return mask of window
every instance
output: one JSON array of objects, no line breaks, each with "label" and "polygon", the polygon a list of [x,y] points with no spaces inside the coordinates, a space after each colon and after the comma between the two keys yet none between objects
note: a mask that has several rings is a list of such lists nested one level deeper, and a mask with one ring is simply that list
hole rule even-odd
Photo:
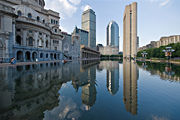
[{"label": "window", "polygon": [[33,38],[31,36],[29,39],[29,46],[33,46]]},{"label": "window", "polygon": [[45,20],[43,18],[43,23],[45,23]]},{"label": "window", "polygon": [[39,0],[39,5],[42,6],[42,2],[43,1]]},{"label": "window", "polygon": [[22,12],[20,10],[17,12],[18,16],[22,16]]},{"label": "window", "polygon": [[48,54],[46,54],[46,58],[48,58]]},{"label": "window", "polygon": [[28,13],[28,18],[32,18],[32,14],[30,13]]},{"label": "window", "polygon": [[3,44],[0,40],[0,48],[2,49],[3,48]]},{"label": "window", "polygon": [[37,21],[40,21],[40,17],[38,15],[37,17]]},{"label": "window", "polygon": [[20,32],[22,30],[20,29],[16,29],[17,32]]},{"label": "window", "polygon": [[58,21],[56,21],[56,24],[58,24]]},{"label": "window", "polygon": [[56,34],[57,33],[57,29],[55,29]]},{"label": "window", "polygon": [[41,53],[40,56],[40,58],[43,58],[43,53]]},{"label": "window", "polygon": [[54,45],[55,44],[59,44],[59,41],[57,40],[53,40]]},{"label": "window", "polygon": [[17,35],[16,38],[16,43],[19,45],[21,45],[21,36]]},{"label": "window", "polygon": [[48,48],[48,39],[46,42],[46,48]]},{"label": "window", "polygon": [[53,24],[53,19],[51,19],[51,24]]},{"label": "window", "polygon": [[1,15],[0,17],[0,30],[1,28]]}]

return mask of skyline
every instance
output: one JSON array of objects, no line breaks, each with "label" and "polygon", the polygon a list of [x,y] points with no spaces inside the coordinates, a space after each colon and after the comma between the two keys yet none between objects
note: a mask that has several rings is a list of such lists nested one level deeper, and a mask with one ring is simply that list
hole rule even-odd
[{"label": "skyline", "polygon": [[[96,31],[97,37],[97,44],[102,43],[100,44],[106,45],[106,27],[109,22],[109,21],[113,20],[117,22],[120,28],[120,51],[122,51],[123,39],[123,15],[125,8],[125,6],[133,2],[137,2],[138,4],[138,35],[140,38],[140,47],[150,43],[150,41],[157,41],[161,38],[159,37],[174,35],[178,35],[179,33],[180,24],[178,24],[179,19],[180,21],[180,16],[178,16],[178,12],[180,8],[178,6],[178,2],[180,5],[180,1],[176,0],[135,0],[137,1],[131,0],[115,0],[112,2],[109,0],[101,0],[97,1],[93,0],[53,0],[53,2],[50,0],[45,0],[46,4],[45,8],[49,9],[50,8],[58,12],[60,12],[60,25],[62,30],[71,34],[75,26],[78,26],[78,28],[81,28],[81,16],[83,12],[83,9],[86,9],[90,7],[95,11],[97,19],[97,28],[96,26],[97,32]],[[107,9],[102,9],[102,8],[106,8]]]}]

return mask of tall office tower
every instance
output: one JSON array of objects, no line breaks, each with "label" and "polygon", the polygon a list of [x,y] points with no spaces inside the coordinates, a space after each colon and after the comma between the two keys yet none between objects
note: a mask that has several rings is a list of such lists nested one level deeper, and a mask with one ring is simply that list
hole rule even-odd
[{"label": "tall office tower", "polygon": [[82,29],[89,32],[88,41],[88,47],[93,48],[91,49],[96,49],[96,17],[95,12],[91,9],[87,9],[89,10],[84,11],[82,15]]},{"label": "tall office tower", "polygon": [[114,21],[112,21],[108,24],[107,29],[107,46],[114,46],[119,48],[119,28],[118,24]]},{"label": "tall office tower", "polygon": [[126,6],[124,13],[123,20],[123,57],[126,58],[136,57],[137,51],[137,3],[135,2],[131,4]]}]

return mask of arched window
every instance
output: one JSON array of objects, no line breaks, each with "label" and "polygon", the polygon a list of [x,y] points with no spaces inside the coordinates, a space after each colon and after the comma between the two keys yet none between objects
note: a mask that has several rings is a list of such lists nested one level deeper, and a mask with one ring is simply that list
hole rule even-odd
[{"label": "arched window", "polygon": [[40,53],[40,58],[43,58],[43,53]]},{"label": "arched window", "polygon": [[22,12],[20,10],[17,12],[18,16],[22,16]]},{"label": "arched window", "polygon": [[4,48],[3,47],[3,44],[0,40],[0,49]]},{"label": "arched window", "polygon": [[37,21],[40,21],[40,17],[38,15],[37,17]]},{"label": "arched window", "polygon": [[48,56],[50,55],[46,54],[46,58],[48,58]]},{"label": "arched window", "polygon": [[16,38],[16,44],[22,45],[21,44],[21,36],[17,35]]},{"label": "arched window", "polygon": [[46,42],[46,48],[48,48],[48,39]]},{"label": "arched window", "polygon": [[33,46],[33,39],[34,38],[30,37],[28,42],[29,44],[29,46]]},{"label": "arched window", "polygon": [[28,13],[28,18],[32,18],[32,14],[30,13]]},{"label": "arched window", "polygon": [[45,23],[45,20],[43,18],[43,23]]},{"label": "arched window", "polygon": [[43,1],[39,0],[39,5],[42,6],[42,2]]}]

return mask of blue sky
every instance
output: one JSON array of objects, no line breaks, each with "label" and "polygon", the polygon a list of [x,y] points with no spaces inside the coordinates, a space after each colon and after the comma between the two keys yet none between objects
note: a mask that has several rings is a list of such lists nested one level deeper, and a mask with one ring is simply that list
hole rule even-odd
[{"label": "blue sky", "polygon": [[140,39],[140,47],[149,43],[153,40],[156,41],[160,39],[160,37],[164,36],[175,35],[179,35],[180,33],[180,0],[124,0],[45,0],[47,9],[51,9],[56,11],[60,13],[61,20],[60,21],[60,28],[64,31],[70,33],[72,32],[75,26],[77,26],[81,29],[81,15],[85,7],[90,7],[95,11],[96,15],[96,34],[97,44],[100,43],[104,45],[106,45],[106,28],[109,22],[112,20],[116,21],[118,23],[120,30],[120,50],[122,50],[123,38],[123,15],[126,4],[127,5],[133,2],[137,2],[138,4],[138,35]]}]

